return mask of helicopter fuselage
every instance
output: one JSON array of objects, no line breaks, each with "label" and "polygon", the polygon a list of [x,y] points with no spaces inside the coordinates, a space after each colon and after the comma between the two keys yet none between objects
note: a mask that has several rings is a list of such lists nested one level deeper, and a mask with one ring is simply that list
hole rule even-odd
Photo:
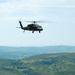
[{"label": "helicopter fuselage", "polygon": [[25,30],[32,31],[33,34],[35,30],[36,31],[39,31],[39,33],[43,30],[42,26],[40,26],[37,24],[29,24],[26,26],[24,28],[21,22],[19,22],[21,27],[21,30],[22,28],[25,32]]}]

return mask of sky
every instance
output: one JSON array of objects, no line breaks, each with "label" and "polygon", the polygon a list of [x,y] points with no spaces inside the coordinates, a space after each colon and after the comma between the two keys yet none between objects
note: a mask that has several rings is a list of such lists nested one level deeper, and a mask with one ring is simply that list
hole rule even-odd
[{"label": "sky", "polygon": [[[43,46],[60,45],[66,45],[75,46],[75,0],[0,0],[0,46]],[[37,32],[32,33],[31,31],[25,31],[25,33],[22,32],[24,31],[19,28],[15,28],[20,26],[19,25],[19,24],[18,21],[21,20],[23,24],[23,26],[27,26],[29,23],[23,21],[31,21],[35,20],[38,21],[42,20],[45,22],[41,23],[37,23],[43,27],[43,31],[41,33]],[[51,21],[54,23],[49,23]]]}]

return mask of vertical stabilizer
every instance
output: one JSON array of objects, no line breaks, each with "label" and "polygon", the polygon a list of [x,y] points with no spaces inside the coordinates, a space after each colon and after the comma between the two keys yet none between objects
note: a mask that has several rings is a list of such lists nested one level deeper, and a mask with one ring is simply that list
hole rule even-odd
[{"label": "vertical stabilizer", "polygon": [[23,28],[23,26],[21,21],[19,21],[21,28],[22,30]]}]

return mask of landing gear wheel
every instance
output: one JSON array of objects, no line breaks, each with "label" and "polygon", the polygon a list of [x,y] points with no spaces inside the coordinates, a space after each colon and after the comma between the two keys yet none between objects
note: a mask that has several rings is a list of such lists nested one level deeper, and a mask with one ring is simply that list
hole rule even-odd
[{"label": "landing gear wheel", "polygon": [[41,32],[40,30],[39,33]]},{"label": "landing gear wheel", "polygon": [[31,32],[34,33],[34,31]]}]

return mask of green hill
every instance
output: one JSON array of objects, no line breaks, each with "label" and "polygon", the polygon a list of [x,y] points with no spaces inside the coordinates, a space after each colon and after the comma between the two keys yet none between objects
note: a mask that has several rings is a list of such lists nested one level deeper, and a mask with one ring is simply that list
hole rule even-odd
[{"label": "green hill", "polygon": [[0,59],[0,75],[9,75],[7,74],[12,75],[75,75],[75,53],[57,53],[59,54],[56,53],[54,54],[43,54],[30,57],[25,59],[22,59],[18,60],[20,59],[16,60],[18,59],[13,60],[5,59]]}]

